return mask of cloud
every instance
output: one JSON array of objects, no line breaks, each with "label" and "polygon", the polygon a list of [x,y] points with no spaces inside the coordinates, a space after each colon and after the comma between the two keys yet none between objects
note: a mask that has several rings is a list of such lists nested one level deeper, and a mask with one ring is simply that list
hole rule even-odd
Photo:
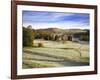
[{"label": "cloud", "polygon": [[83,13],[68,13],[54,12],[49,12],[41,11],[43,12],[37,11],[23,11],[23,26],[26,26],[31,25],[36,27],[39,28],[43,27],[43,28],[47,27],[60,26],[64,28],[76,28],[74,27],[79,28],[89,28],[89,22],[90,24],[89,19],[89,14]]}]

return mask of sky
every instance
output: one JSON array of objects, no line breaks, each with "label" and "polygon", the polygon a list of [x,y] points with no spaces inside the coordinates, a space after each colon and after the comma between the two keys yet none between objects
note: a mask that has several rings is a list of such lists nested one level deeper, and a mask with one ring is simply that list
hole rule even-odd
[{"label": "sky", "polygon": [[23,11],[22,14],[22,18],[23,26],[26,27],[29,25],[33,26],[31,27],[35,29],[50,28],[54,28],[69,29],[89,29],[90,27],[90,17],[88,13],[74,13],[60,12],[53,12],[39,11]]}]

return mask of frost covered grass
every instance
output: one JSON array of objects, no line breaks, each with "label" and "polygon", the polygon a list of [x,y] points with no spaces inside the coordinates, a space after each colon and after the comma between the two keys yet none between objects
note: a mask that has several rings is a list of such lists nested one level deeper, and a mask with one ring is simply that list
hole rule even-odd
[{"label": "frost covered grass", "polygon": [[[89,44],[84,44],[68,41],[67,41],[63,43],[64,42],[51,41],[39,40],[35,40],[34,43],[34,47],[24,47],[23,50],[23,68],[35,68],[50,67],[54,67],[69,66],[80,66],[89,65]],[[38,43],[41,43],[45,46],[43,47],[38,47]]]}]

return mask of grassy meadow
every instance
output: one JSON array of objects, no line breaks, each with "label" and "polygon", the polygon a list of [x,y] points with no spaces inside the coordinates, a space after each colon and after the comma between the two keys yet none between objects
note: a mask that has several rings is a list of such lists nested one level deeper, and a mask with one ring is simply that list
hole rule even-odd
[{"label": "grassy meadow", "polygon": [[[53,41],[49,40],[35,39],[34,42],[34,46],[32,47],[23,47],[23,66],[21,66],[25,69],[32,68],[37,68],[52,67],[63,67],[67,66],[65,67],[70,66],[85,66],[89,65],[89,44],[84,44],[76,42],[68,41]],[[42,43],[42,47],[37,45],[40,43]]]}]

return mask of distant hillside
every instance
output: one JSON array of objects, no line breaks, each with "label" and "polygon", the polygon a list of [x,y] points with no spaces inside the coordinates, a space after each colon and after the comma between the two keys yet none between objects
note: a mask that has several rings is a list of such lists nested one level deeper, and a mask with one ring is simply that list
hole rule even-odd
[{"label": "distant hillside", "polygon": [[89,29],[65,29],[53,28],[48,28],[44,29],[36,29],[38,30],[33,29],[37,32],[46,32],[49,33],[47,32],[52,33],[72,33],[70,34],[79,33],[84,33]]}]

